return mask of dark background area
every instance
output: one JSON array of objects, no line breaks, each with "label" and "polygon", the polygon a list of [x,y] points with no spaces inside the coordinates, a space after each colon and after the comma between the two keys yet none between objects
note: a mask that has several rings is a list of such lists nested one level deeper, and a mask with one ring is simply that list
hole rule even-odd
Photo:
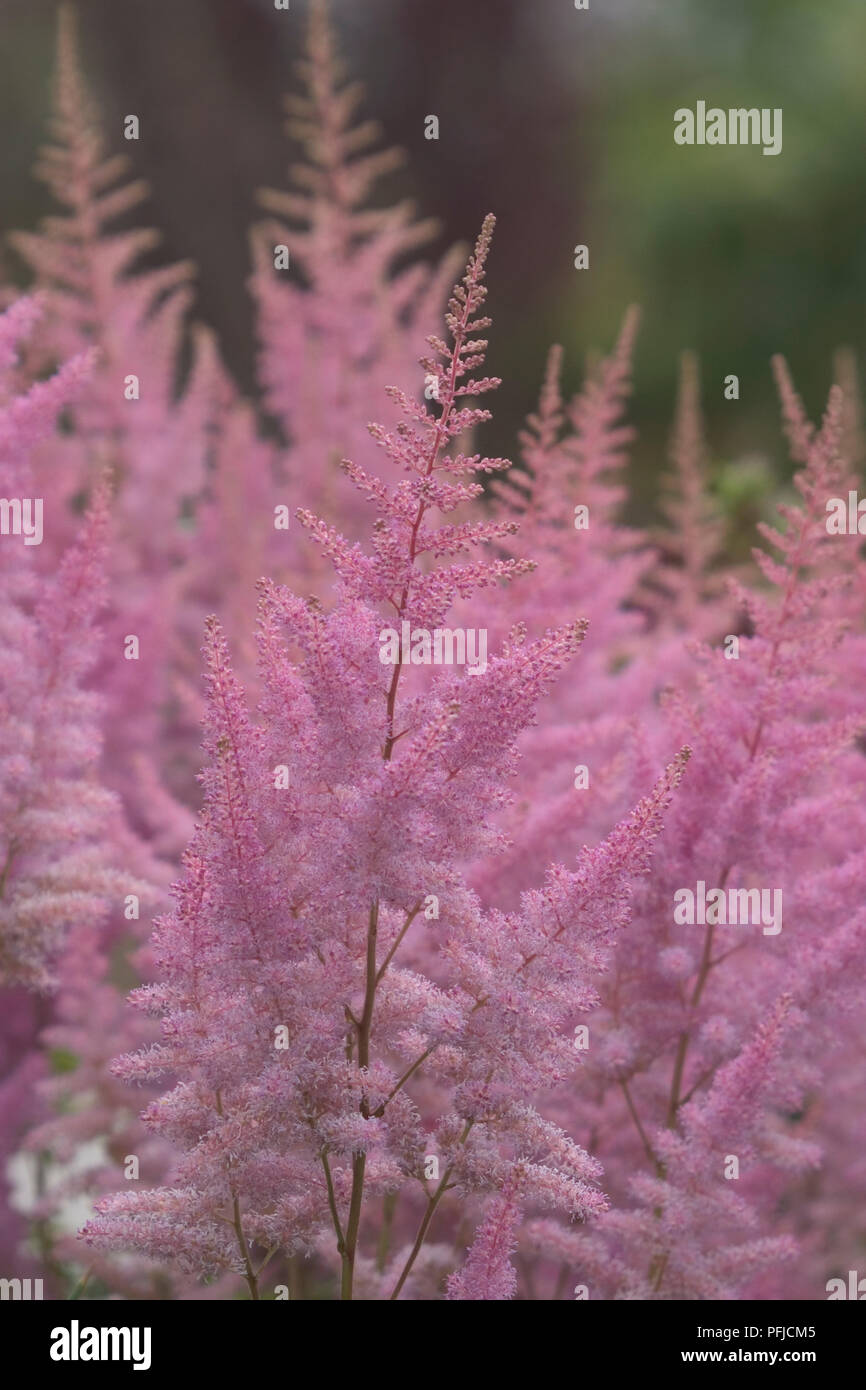
[{"label": "dark background area", "polygon": [[[533,402],[549,342],[565,344],[567,386],[577,386],[587,350],[611,344],[626,304],[638,301],[645,311],[636,364],[636,513],[646,511],[669,431],[679,350],[699,352],[716,477],[732,467],[763,477],[762,456],[777,473],[786,468],[768,362],[773,351],[785,352],[813,415],[824,405],[836,346],[849,344],[862,354],[866,283],[864,163],[866,10],[863,0],[748,0],[591,0],[590,12],[576,11],[570,0],[334,0],[331,7],[350,72],[367,84],[365,113],[381,120],[387,141],[405,148],[407,164],[381,191],[385,199],[409,195],[443,226],[438,249],[472,238],[488,209],[499,217],[491,274],[492,369],[506,379],[485,444],[493,451],[514,452],[514,433]],[[246,390],[253,390],[252,308],[246,292],[248,226],[257,218],[256,189],[284,186],[292,151],[284,133],[281,96],[296,84],[292,64],[303,48],[305,0],[277,12],[271,0],[80,0],[76,6],[85,71],[101,106],[112,150],[123,150],[151,186],[151,199],[135,217],[163,233],[158,259],[192,258],[200,268],[197,315],[217,328],[227,361]],[[50,108],[56,0],[0,0],[0,170],[4,230],[31,227],[50,207],[49,195],[30,176]],[[680,148],[673,143],[673,111],[700,99],[721,106],[783,107],[785,148],[776,159],[757,148]],[[122,140],[122,118],[132,112],[142,120],[138,143]],[[741,401],[723,400],[723,378],[732,371],[741,377]],[[573,269],[573,247],[590,245],[591,270]],[[439,142],[424,140],[424,117],[440,119]],[[4,257],[6,278],[22,278],[12,254]]]}]

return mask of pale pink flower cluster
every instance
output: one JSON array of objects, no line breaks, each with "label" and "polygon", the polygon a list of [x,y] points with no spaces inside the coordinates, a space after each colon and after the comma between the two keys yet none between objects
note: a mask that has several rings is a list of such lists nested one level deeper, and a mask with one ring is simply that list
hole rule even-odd
[{"label": "pale pink flower cluster", "polygon": [[[264,195],[272,220],[252,234],[262,401],[243,401],[206,330],[188,327],[189,267],[135,271],[151,234],[110,229],[144,194],[107,150],[63,12],[53,138],[40,169],[64,211],[15,243],[34,273],[34,291],[0,316],[0,490],[5,500],[44,499],[44,543],[0,535],[0,946],[3,1157],[38,1170],[36,1202],[5,1202],[0,1228],[4,1269],[40,1268],[54,1296],[262,1297],[450,1300],[824,1298],[826,1281],[862,1258],[864,914],[864,564],[856,538],[827,534],[825,502],[857,486],[857,403],[848,359],[818,429],[809,422],[782,360],[774,364],[797,484],[748,566],[727,566],[725,514],[713,495],[696,360],[684,357],[660,527],[626,525],[627,405],[637,312],[570,402],[561,394],[562,351],[553,348],[516,465],[479,452],[487,411],[485,271],[495,224],[489,216],[436,329],[454,258],[432,268],[411,259],[432,230],[406,206],[372,210],[374,181],[394,166],[339,76],[325,5],[316,0],[290,129],[306,152],[290,192]],[[383,659],[385,630],[484,631],[485,668]],[[683,892],[741,905],[739,921],[674,913]],[[63,1224],[69,1201],[94,1206],[80,1237]],[[281,439],[262,429],[260,407],[279,423]]]}]

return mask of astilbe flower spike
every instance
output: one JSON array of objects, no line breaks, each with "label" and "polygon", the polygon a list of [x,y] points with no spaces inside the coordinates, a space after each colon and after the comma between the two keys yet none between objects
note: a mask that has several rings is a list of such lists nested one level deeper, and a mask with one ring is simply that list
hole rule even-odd
[{"label": "astilbe flower spike", "polygon": [[[710,639],[720,633],[726,614],[719,601],[723,589],[718,567],[725,526],[708,491],[706,473],[706,450],[701,409],[699,366],[694,353],[682,354],[675,422],[670,451],[672,470],[662,481],[663,495],[660,505],[668,527],[655,536],[660,558],[647,578],[644,592],[660,626],[699,639]],[[669,683],[673,683],[669,664],[661,655],[660,661]],[[653,639],[658,651],[658,632]]]},{"label": "astilbe flower spike", "polygon": [[[302,96],[290,99],[290,133],[303,147],[288,193],[263,195],[273,220],[253,232],[254,281],[264,402],[284,437],[264,440],[203,330],[187,339],[190,267],[135,270],[153,234],[111,229],[144,195],[106,148],[79,66],[70,12],[62,10],[52,145],[39,166],[62,212],[15,242],[39,290],[0,318],[0,484],[6,503],[44,493],[44,544],[1,536],[0,971],[9,982],[0,1019],[3,1186],[38,1168],[36,1205],[0,1212],[2,1262],[30,1273],[38,1249],[49,1292],[134,1297],[255,1297],[284,1279],[295,1296],[488,1301],[527,1296],[647,1299],[823,1298],[827,1277],[858,1267],[866,1231],[851,1199],[866,1177],[862,1152],[866,579],[859,535],[832,535],[824,512],[862,482],[863,434],[853,360],[840,354],[825,422],[813,427],[781,358],[773,362],[797,477],[761,550],[720,589],[719,522],[709,498],[696,365],[684,358],[661,533],[625,525],[626,406],[636,314],[570,403],[561,394],[562,351],[553,348],[517,468],[474,452],[473,432],[484,423],[484,272],[490,221],[419,372],[411,339],[423,339],[453,274],[413,259],[433,229],[406,205],[379,207],[376,182],[397,160],[355,116],[359,89],[344,82],[323,0],[312,0]],[[674,920],[674,895],[701,885],[743,905],[779,890],[779,925]],[[186,843],[181,879],[147,949],[118,909],[130,891],[148,908]],[[431,664],[431,638],[446,623],[490,638],[483,668]],[[69,1238],[67,1200],[99,1198],[83,1242]],[[196,720],[204,722],[202,811],[193,826]],[[391,380],[385,423],[367,427],[370,398]],[[142,661],[117,658],[124,633],[139,634]],[[207,612],[203,693],[196,652]],[[98,480],[112,469],[112,521]],[[121,1004],[131,965],[145,983]],[[129,372],[139,377],[140,399],[123,395]],[[393,653],[406,628],[414,661]]]},{"label": "astilbe flower spike", "polygon": [[[3,844],[0,872],[0,975],[4,983],[45,987],[51,979],[51,961],[68,930],[102,911],[112,880],[103,840],[116,808],[113,798],[99,782],[100,729],[99,702],[84,686],[96,656],[94,621],[104,594],[103,561],[107,523],[107,496],[104,489],[95,500],[78,543],[67,552],[54,578],[39,583],[31,548],[22,536],[3,535],[0,561],[2,659],[0,805]],[[57,413],[80,387],[89,359],[77,358],[52,378],[0,406],[0,490],[5,498],[33,500],[28,455],[38,438],[50,430]],[[40,307],[24,300],[0,318],[0,370],[7,376],[14,364],[14,348],[23,330],[32,329]]]},{"label": "astilbe flower spike", "polygon": [[[173,759],[159,712],[172,704],[181,573],[190,556],[193,533],[185,516],[204,489],[212,446],[220,379],[212,335],[198,328],[188,343],[187,324],[193,270],[189,263],[138,270],[135,263],[160,240],[152,230],[114,228],[114,222],[138,206],[148,191],[142,181],[122,182],[128,160],[108,153],[100,116],[81,71],[73,10],[63,5],[59,16],[52,141],[41,153],[37,171],[62,211],[45,219],[38,232],[15,233],[10,242],[31,270],[44,307],[23,365],[29,378],[85,349],[97,350],[87,385],[70,403],[63,431],[51,434],[33,454],[34,475],[56,512],[45,545],[55,562],[74,534],[80,509],[104,471],[111,471],[114,491],[113,516],[118,542],[108,554],[111,602],[105,617],[106,653],[113,653],[131,632],[139,641],[138,662],[106,660],[98,680],[107,700],[105,769],[107,777],[142,830],[148,825],[147,763],[163,774]],[[179,368],[188,345],[190,362],[183,374]]]},{"label": "astilbe flower spike", "polygon": [[[495,631],[518,620],[528,624],[588,620],[588,633],[581,659],[581,679],[559,682],[546,701],[537,724],[520,740],[521,764],[514,805],[504,824],[513,847],[505,863],[487,860],[472,868],[472,882],[487,902],[509,902],[531,880],[534,865],[548,856],[551,844],[565,860],[585,842],[603,836],[633,801],[634,785],[623,788],[623,752],[634,740],[633,724],[657,678],[654,662],[635,660],[643,650],[643,617],[632,601],[650,559],[638,533],[622,524],[617,515],[626,494],[622,473],[633,432],[623,421],[639,314],[633,308],[626,313],[614,350],[591,367],[581,390],[565,408],[560,389],[562,354],[556,347],[550,352],[538,407],[521,436],[523,467],[494,480],[498,518],[520,517],[520,536],[502,541],[504,551],[517,545],[538,560],[534,583],[491,596],[490,619]],[[592,783],[578,799],[573,795],[576,766],[592,758]]]},{"label": "astilbe flower spike", "polygon": [[[178,1084],[145,1112],[150,1127],[185,1150],[169,1187],[105,1198],[82,1234],[88,1243],[176,1259],[191,1271],[242,1273],[254,1299],[267,1261],[311,1250],[326,1267],[339,1266],[342,1298],[353,1297],[357,1272],[371,1296],[397,1298],[411,1281],[434,1216],[455,1188],[471,1203],[519,1179],[522,1202],[584,1219],[604,1209],[596,1162],[526,1099],[574,1070],[575,1054],[563,1032],[575,1010],[592,1007],[596,976],[628,914],[631,880],[643,872],[684,759],[678,759],[628,819],[571,870],[558,865],[511,917],[484,912],[459,873],[461,857],[499,842],[484,821],[504,801],[516,740],[583,634],[574,624],[529,642],[518,632],[476,677],[453,670],[390,672],[380,659],[381,620],[437,627],[455,600],[526,571],[518,558],[451,563],[454,557],[503,534],[501,523],[433,526],[432,510],[449,512],[478,493],[460,474],[505,468],[505,461],[449,452],[449,445],[489,413],[466,403],[499,383],[483,376],[484,270],[494,222],[489,217],[446,315],[451,343],[436,339],[425,368],[439,383],[433,410],[394,390],[405,423],[372,434],[409,476],[392,491],[354,463],[346,469],[379,510],[370,554],[308,512],[301,519],[332,558],[338,577],[337,605],[329,612],[268,582],[260,586],[260,719],[252,722],[217,622],[208,623],[205,800],[173,911],[157,928],[154,944],[163,982],[138,991],[134,1002],[163,1016],[163,1042],[117,1064],[119,1074],[135,1080],[173,1073]],[[390,1197],[419,1228],[372,1269],[365,1250],[371,1199]],[[443,944],[432,957],[415,924],[432,892],[443,920]],[[439,1183],[428,1188],[426,1154],[435,1156]]]},{"label": "astilbe flower spike", "polygon": [[[418,344],[436,327],[449,286],[459,268],[453,252],[434,268],[416,259],[418,250],[436,234],[435,222],[416,219],[411,202],[382,207],[370,196],[381,178],[403,162],[399,149],[377,149],[379,131],[375,122],[354,119],[364,89],[344,80],[325,0],[314,0],[310,7],[307,52],[298,66],[304,94],[287,96],[288,132],[301,147],[304,158],[291,168],[292,191],[264,190],[261,204],[276,217],[253,230],[254,271],[251,284],[257,307],[260,375],[267,407],[279,421],[289,445],[287,467],[291,477],[304,477],[311,506],[342,516],[341,524],[354,539],[367,533],[363,504],[341,492],[337,465],[345,455],[368,467],[376,456],[366,431],[371,400],[378,398],[383,383],[394,382],[410,391],[419,385],[413,360]],[[274,266],[282,247],[292,264]]]},{"label": "astilbe flower spike", "polygon": [[516,1183],[512,1183],[502,1195],[492,1198],[484,1218],[477,1231],[463,1268],[450,1275],[447,1284],[447,1298],[453,1301],[507,1301],[513,1297],[517,1288],[517,1276],[509,1258],[515,1247],[514,1231],[520,1215],[517,1198]]},{"label": "astilbe flower spike", "polygon": [[[181,400],[175,398],[175,380],[193,267],[188,263],[136,272],[130,268],[159,239],[152,230],[111,231],[112,222],[142,202],[148,190],[141,180],[115,186],[127,169],[124,157],[107,155],[99,115],[80,70],[73,10],[60,7],[53,143],[43,150],[37,172],[64,211],[47,219],[38,233],[15,233],[10,241],[33,272],[46,308],[30,351],[34,367],[67,358],[83,347],[99,347],[100,354],[88,388],[70,410],[71,431],[53,441],[50,460],[55,492],[62,490],[68,502],[87,489],[106,467],[117,471],[117,515],[130,521],[128,536],[140,563],[169,561],[183,537],[174,524],[181,501],[199,492],[207,440],[201,428],[206,410],[205,392],[196,389],[197,368],[192,368],[191,383]],[[124,392],[130,372],[139,379],[140,397],[133,402]],[[143,507],[150,518],[148,527],[137,525]]]},{"label": "astilbe flower spike", "polygon": [[[735,587],[754,629],[731,661],[719,649],[704,652],[704,671],[694,692],[669,699],[667,740],[687,737],[695,750],[690,776],[673,808],[649,878],[638,888],[628,949],[617,947],[586,1067],[595,1084],[562,1109],[592,1127],[603,1110],[610,1134],[617,1095],[621,1114],[620,1162],[607,1165],[617,1203],[588,1238],[577,1235],[569,1253],[603,1296],[647,1298],[742,1297],[758,1274],[793,1253],[789,1234],[767,1226],[787,1175],[814,1169],[822,1155],[788,1117],[808,1111],[807,1097],[819,1083],[825,1097],[832,1097],[835,1020],[844,999],[863,995],[849,968],[862,946],[862,758],[852,759],[852,740],[864,717],[839,707],[835,689],[846,668],[846,632],[837,614],[846,558],[823,527],[824,499],[838,486],[841,398],[834,389],[822,428],[815,433],[783,379],[783,398],[794,449],[805,465],[796,480],[803,504],[782,509],[787,529],[765,533],[783,558],[757,557],[777,597]],[[779,922],[736,926],[675,926],[674,894],[701,885],[740,894],[772,882],[784,907]],[[833,767],[857,789],[841,808],[824,778]],[[743,1166],[738,1183],[722,1170],[732,1156]]]}]

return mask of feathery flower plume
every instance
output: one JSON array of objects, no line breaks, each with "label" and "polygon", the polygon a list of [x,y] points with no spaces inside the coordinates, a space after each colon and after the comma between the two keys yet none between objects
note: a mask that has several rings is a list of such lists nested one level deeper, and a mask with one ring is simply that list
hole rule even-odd
[{"label": "feathery flower plume", "polygon": [[660,505],[669,526],[655,537],[661,558],[647,577],[645,593],[659,624],[698,639],[716,637],[725,614],[717,609],[722,583],[717,571],[725,525],[708,492],[706,476],[706,451],[701,410],[699,368],[695,355],[685,352],[681,359],[678,397],[671,451],[672,472],[662,479],[663,495]]},{"label": "feathery flower plume", "polygon": [[292,191],[264,191],[260,202],[276,218],[256,228],[252,238],[254,265],[252,288],[257,304],[261,378],[268,408],[279,421],[291,446],[288,463],[291,476],[304,479],[311,504],[331,515],[337,507],[353,537],[367,533],[363,507],[339,498],[337,465],[345,456],[366,467],[376,459],[366,429],[371,399],[378,399],[383,382],[393,382],[414,394],[425,384],[411,365],[425,337],[433,331],[457,266],[452,252],[437,269],[411,258],[437,232],[434,221],[417,221],[411,201],[388,207],[374,206],[370,195],[381,178],[403,163],[400,150],[377,148],[380,131],[375,122],[354,119],[364,89],[344,80],[325,0],[312,0],[306,56],[299,68],[304,94],[287,96],[288,132],[301,146],[304,158],[291,168]]},{"label": "feathery flower plume", "polygon": [[193,534],[185,515],[203,491],[211,451],[218,372],[212,337],[201,329],[193,334],[191,364],[178,391],[179,368],[186,341],[192,267],[186,263],[141,271],[134,265],[160,238],[150,230],[113,230],[112,224],[137,206],[148,191],[142,181],[122,182],[127,159],[108,154],[99,115],[81,73],[73,9],[60,7],[52,143],[42,151],[37,171],[63,212],[47,217],[38,233],[15,233],[11,242],[32,271],[44,308],[25,362],[30,377],[84,349],[96,351],[87,385],[67,407],[64,431],[52,434],[33,454],[34,475],[55,511],[47,548],[56,561],[74,535],[81,506],[106,471],[112,475],[114,525],[118,539],[109,556],[111,605],[105,616],[106,652],[121,651],[128,633],[138,638],[139,660],[106,661],[99,677],[107,699],[105,773],[140,830],[147,828],[146,792],[138,772],[145,762],[169,763],[161,711],[171,707],[174,623],[179,597],[178,572],[188,560]]},{"label": "feathery flower plume", "polygon": [[447,1298],[453,1301],[506,1301],[512,1298],[517,1288],[517,1276],[510,1259],[516,1244],[514,1233],[520,1215],[513,1183],[512,1183],[504,1193],[491,1199],[483,1221],[479,1226],[463,1268],[449,1276]]},{"label": "feathery flower plume", "polygon": [[[104,911],[106,893],[113,887],[103,842],[116,807],[112,797],[100,784],[97,771],[101,747],[98,700],[84,685],[95,658],[94,620],[104,594],[103,562],[108,501],[104,490],[96,498],[78,543],[66,554],[54,579],[38,584],[26,537],[12,534],[2,537],[0,579],[4,595],[0,620],[3,656],[0,695],[0,802],[3,844],[0,877],[0,977],[4,983],[43,988],[50,983],[50,962],[69,929]],[[41,499],[33,499],[27,456],[39,437],[50,431],[57,413],[79,387],[88,361],[78,358],[54,377],[0,407],[0,492],[13,503],[41,505]],[[0,317],[0,368],[10,372],[17,335],[34,326],[37,310],[25,300]]]},{"label": "feathery flower plume", "polygon": [[[485,813],[503,802],[517,738],[582,636],[579,626],[550,631],[530,644],[518,633],[476,678],[444,667],[431,673],[380,660],[382,616],[415,629],[441,627],[453,602],[526,570],[519,559],[454,560],[502,534],[501,522],[434,525],[431,513],[451,511],[481,490],[460,476],[506,467],[506,461],[454,453],[453,442],[489,415],[471,402],[499,382],[476,374],[485,359],[484,270],[494,223],[488,218],[445,317],[451,340],[431,339],[437,355],[422,364],[438,382],[435,411],[392,389],[405,421],[392,432],[374,425],[373,436],[408,476],[392,491],[354,462],[345,466],[354,483],[378,504],[371,554],[307,511],[300,518],[331,558],[339,580],[337,605],[330,613],[271,584],[262,584],[259,635],[262,695],[258,722],[251,721],[218,624],[208,623],[205,801],[173,912],[159,924],[154,944],[164,981],[138,992],[136,1003],[163,1016],[162,1044],[117,1064],[128,1080],[176,1075],[178,1084],[145,1112],[150,1127],[185,1150],[169,1187],[104,1198],[82,1235],[96,1247],[135,1248],[197,1272],[235,1271],[256,1299],[267,1262],[313,1248],[321,1259],[327,1230],[344,1300],[355,1294],[356,1265],[364,1277],[371,1200],[390,1195],[421,1218],[415,1240],[386,1262],[394,1299],[410,1281],[434,1215],[450,1190],[489,1196],[519,1167],[523,1200],[583,1219],[603,1209],[596,1162],[525,1102],[528,1092],[568,1075],[576,1061],[562,1030],[570,1014],[593,1003],[592,980],[628,914],[630,882],[646,865],[682,761],[597,851],[587,851],[573,871],[558,866],[510,919],[484,912],[459,875],[460,858],[489,844]],[[412,968],[419,915],[435,900],[445,930],[432,972]],[[426,1124],[416,1100],[432,1083],[437,1091]]]},{"label": "feathery flower plume", "polygon": [[[821,1073],[818,1058],[832,1055],[832,1015],[860,934],[851,924],[862,894],[863,858],[855,843],[862,818],[848,801],[841,811],[826,781],[827,769],[845,770],[862,792],[863,772],[851,764],[851,744],[859,720],[837,710],[834,689],[845,669],[844,628],[837,615],[845,561],[823,525],[824,500],[840,479],[841,394],[834,388],[820,432],[810,426],[787,378],[779,368],[791,445],[804,464],[796,480],[803,503],[781,508],[786,530],[764,529],[781,560],[759,552],[758,562],[776,596],[735,587],[754,634],[740,637],[735,660],[718,649],[704,652],[704,670],[694,692],[669,698],[667,739],[688,739],[695,751],[688,781],[672,808],[651,875],[637,892],[630,942],[617,948],[586,1066],[594,1084],[576,1104],[585,1124],[596,1124],[603,1110],[609,1127],[619,1104],[621,1165],[607,1166],[616,1205],[584,1243],[581,1265],[597,1295],[635,1298],[746,1297],[752,1281],[794,1249],[787,1235],[771,1235],[774,1204],[784,1187],[784,1175],[814,1167],[818,1156],[791,1120],[817,1082],[832,1092],[833,1074]],[[744,906],[758,899],[763,906],[757,915],[675,916],[676,896],[705,889]],[[818,943],[829,932],[836,945],[824,953]],[[812,1000],[808,1021],[797,1007]]]}]

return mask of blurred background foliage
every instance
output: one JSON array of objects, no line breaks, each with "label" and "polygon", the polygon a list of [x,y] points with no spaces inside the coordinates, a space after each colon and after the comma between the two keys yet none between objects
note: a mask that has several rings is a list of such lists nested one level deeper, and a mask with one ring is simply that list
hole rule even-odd
[{"label": "blurred background foliage", "polygon": [[[383,198],[413,195],[421,212],[441,219],[440,249],[473,236],[488,208],[500,219],[490,279],[494,330],[490,368],[507,379],[485,442],[490,451],[511,452],[521,419],[533,404],[549,342],[564,343],[567,387],[578,385],[588,351],[611,346],[625,306],[634,301],[644,309],[636,366],[633,520],[648,521],[670,429],[679,352],[690,347],[700,356],[715,488],[744,532],[774,481],[788,476],[768,358],[785,352],[813,417],[824,407],[836,347],[864,348],[866,186],[860,176],[866,115],[866,2],[851,0],[590,0],[590,12],[576,11],[571,0],[331,0],[348,66],[367,86],[366,109],[407,152],[406,168],[381,190]],[[198,315],[217,329],[227,361],[247,391],[253,390],[252,308],[246,294],[248,225],[257,217],[256,188],[284,186],[291,151],[283,134],[281,94],[292,86],[305,28],[305,0],[277,12],[271,0],[77,0],[84,60],[115,150],[123,148],[152,187],[147,220],[164,234],[157,259],[193,258],[199,266]],[[4,228],[30,227],[50,207],[30,173],[49,110],[56,0],[0,0],[0,182]],[[783,108],[783,153],[771,159],[757,147],[682,148],[673,142],[673,111],[701,100],[720,106]],[[122,117],[132,111],[142,119],[138,145],[121,140]],[[731,372],[740,378],[740,401],[725,401],[722,381]],[[590,245],[590,270],[574,270],[574,246]],[[439,115],[440,141],[424,140],[424,117]],[[4,257],[4,278],[22,278],[10,254]]]}]

